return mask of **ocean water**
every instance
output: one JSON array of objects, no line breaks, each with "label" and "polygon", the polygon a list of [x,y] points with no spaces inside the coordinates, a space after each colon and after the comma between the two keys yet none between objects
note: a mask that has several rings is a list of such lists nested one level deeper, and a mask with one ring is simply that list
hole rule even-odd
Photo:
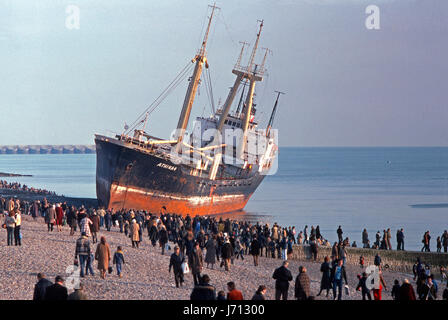
[{"label": "ocean water", "polygon": [[[423,233],[429,229],[432,236],[431,247],[435,251],[436,238],[448,227],[448,147],[410,148],[404,147],[394,148],[319,148],[280,148],[277,174],[267,177],[249,201],[244,212],[236,215],[249,220],[270,223],[276,222],[282,225],[295,225],[297,230],[301,230],[306,225],[319,225],[323,236],[331,241],[337,240],[336,229],[341,224],[345,236],[361,245],[361,233],[363,228],[368,229],[370,241],[374,241],[376,231],[391,228],[392,234],[392,244],[395,248],[395,233],[398,228],[404,228],[405,236],[405,249],[420,250]],[[18,181],[27,185],[55,191],[60,195],[95,198],[95,174],[96,158],[95,154],[38,154],[36,155],[0,155],[0,171],[33,175],[33,177],[22,177],[0,178],[9,181]]]}]

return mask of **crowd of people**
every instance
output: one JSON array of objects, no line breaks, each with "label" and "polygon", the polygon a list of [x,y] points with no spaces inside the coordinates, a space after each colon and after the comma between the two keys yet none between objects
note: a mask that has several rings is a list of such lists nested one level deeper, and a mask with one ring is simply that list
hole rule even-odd
[{"label": "crowd of people", "polygon": [[[356,247],[356,241],[351,246],[348,238],[344,239],[341,226],[337,228],[338,241],[332,245],[322,236],[319,226],[311,226],[309,234],[307,226],[296,234],[296,227],[282,227],[276,223],[272,225],[225,219],[209,216],[184,217],[168,213],[165,207],[159,215],[137,210],[105,210],[105,208],[88,208],[71,206],[66,203],[51,203],[45,198],[41,201],[33,201],[26,209],[22,207],[24,203],[18,199],[10,198],[1,202],[5,215],[5,226],[7,230],[8,245],[12,245],[14,239],[16,245],[21,245],[21,211],[35,219],[43,216],[48,232],[62,232],[62,226],[68,226],[73,237],[78,231],[80,236],[76,241],[74,259],[74,264],[80,268],[80,278],[94,273],[93,263],[97,260],[97,267],[103,280],[111,272],[111,261],[115,265],[118,277],[122,277],[122,267],[125,262],[122,248],[118,247],[113,255],[105,237],[97,238],[101,227],[110,232],[113,227],[126,237],[133,248],[139,249],[145,233],[151,246],[159,246],[162,255],[173,246],[168,269],[173,271],[175,286],[181,288],[185,280],[185,274],[191,273],[194,286],[191,299],[201,299],[206,296],[222,300],[243,297],[235,291],[235,283],[229,283],[229,292],[227,296],[222,292],[211,292],[210,276],[203,274],[204,265],[213,269],[217,264],[224,272],[229,272],[236,260],[252,257],[254,267],[258,266],[260,256],[283,260],[282,266],[274,271],[276,299],[288,299],[289,282],[293,279],[288,267],[294,244],[309,244],[315,261],[317,261],[318,248],[322,246],[332,247],[330,256],[325,257],[320,269],[322,273],[320,291],[314,296],[310,290],[310,282],[306,267],[301,266],[295,281],[295,299],[311,299],[325,291],[328,298],[330,290],[334,299],[342,299],[344,283],[347,291],[347,274],[346,270],[347,252],[346,248],[352,246]],[[415,279],[417,287],[417,299],[436,299],[439,285],[421,262],[415,266]],[[406,279],[402,285],[395,284],[392,293],[394,298],[404,300],[412,300],[411,283]],[[384,231],[383,239],[377,235],[373,248],[384,249],[392,249],[390,243],[390,229]],[[370,291],[366,286],[368,274],[358,275],[359,284],[356,289],[362,292],[363,299],[371,299]],[[387,288],[382,273],[381,261],[376,263],[379,268],[380,286],[372,292],[375,300],[381,300],[381,291]],[[254,295],[254,299],[263,299],[267,289],[263,283]],[[397,232],[397,239],[401,239],[397,248],[403,251],[404,235],[402,229]],[[364,247],[369,247],[368,233],[364,230],[362,236]],[[446,250],[446,230],[441,241]],[[425,245],[429,249],[429,231]],[[444,291],[443,298],[447,298],[448,290]],[[61,286],[61,279],[53,284]],[[90,247],[97,243],[95,250]]]},{"label": "crowd of people", "polygon": [[0,189],[7,189],[11,190],[20,191],[38,194],[41,195],[56,195],[55,191],[50,191],[45,189],[30,187],[24,184],[23,184],[16,182],[8,182],[4,180],[0,180]]}]

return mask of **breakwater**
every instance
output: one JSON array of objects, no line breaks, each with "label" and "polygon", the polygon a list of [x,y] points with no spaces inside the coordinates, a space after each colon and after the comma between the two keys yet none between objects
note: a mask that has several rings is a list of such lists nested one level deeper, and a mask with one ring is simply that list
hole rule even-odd
[{"label": "breakwater", "polygon": [[[373,265],[375,255],[378,253],[381,257],[383,266],[387,266],[388,270],[407,273],[412,273],[413,265],[419,257],[423,263],[428,264],[431,268],[431,270],[436,276],[439,275],[439,266],[448,266],[448,253],[410,251],[380,250],[346,247],[347,257],[346,263],[350,265],[359,265],[360,256],[364,256],[364,266]],[[307,261],[312,260],[312,253],[309,245],[294,245],[291,259],[296,260]],[[318,248],[318,261],[323,263],[323,258],[327,256],[331,257],[331,252],[332,248],[322,246]]]},{"label": "breakwater", "polygon": [[0,154],[90,154],[95,153],[95,145],[11,145],[7,146],[0,146]]}]

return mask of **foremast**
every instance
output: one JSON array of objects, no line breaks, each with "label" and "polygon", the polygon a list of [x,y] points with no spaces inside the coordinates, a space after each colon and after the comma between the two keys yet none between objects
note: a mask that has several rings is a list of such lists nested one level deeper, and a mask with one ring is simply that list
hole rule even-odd
[{"label": "foremast", "polygon": [[208,65],[206,55],[206,47],[212,21],[215,9],[220,9],[213,4],[211,14],[209,18],[207,29],[200,49],[196,56],[192,59],[192,63],[196,63],[193,74],[191,77],[184,101],[181,113],[179,119],[175,139],[177,140],[176,151],[178,154],[182,147],[183,139],[189,120],[193,104],[200,81],[200,78],[202,73],[203,65],[208,69]]}]

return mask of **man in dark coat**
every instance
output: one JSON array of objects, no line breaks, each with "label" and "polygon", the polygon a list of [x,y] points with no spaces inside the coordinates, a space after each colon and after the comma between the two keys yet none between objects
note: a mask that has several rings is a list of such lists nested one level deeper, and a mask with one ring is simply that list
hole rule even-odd
[{"label": "man in dark coat", "polygon": [[55,280],[55,284],[51,285],[52,286],[47,287],[44,298],[44,300],[67,300],[68,296],[68,292],[66,287],[63,286],[64,280],[61,276],[56,276]]},{"label": "man in dark coat", "polygon": [[193,276],[194,284],[197,285],[200,283],[201,276],[200,275],[201,272],[203,267],[203,257],[202,252],[199,245],[199,242],[196,242],[194,248],[193,248],[188,256],[188,262]]},{"label": "man in dark coat", "polygon": [[255,267],[256,266],[258,266],[258,257],[260,254],[260,247],[261,247],[260,243],[257,238],[257,236],[255,236],[251,243],[250,248],[250,253],[253,257]]},{"label": "man in dark coat", "polygon": [[174,274],[176,287],[182,286],[183,281],[184,283],[183,275],[182,264],[185,260],[183,256],[180,252],[180,248],[176,245],[174,248],[174,252],[175,253],[171,254],[169,268],[169,272],[171,272],[171,268],[173,268],[173,272]]},{"label": "man in dark coat", "polygon": [[397,231],[397,250],[404,250],[404,233],[403,228]]},{"label": "man in dark coat", "polygon": [[308,300],[311,294],[310,293],[310,279],[307,273],[307,269],[305,267],[301,266],[299,268],[299,273],[297,277],[296,276],[295,287],[295,298],[298,300]]},{"label": "man in dark coat", "polygon": [[229,239],[226,239],[225,242],[222,247],[221,251],[221,255],[222,259],[221,266],[224,264],[226,272],[230,270],[230,259],[232,258],[233,250],[232,246]]},{"label": "man in dark coat", "polygon": [[342,236],[343,232],[341,226],[339,226],[337,230],[338,240],[340,242],[344,241],[343,240],[343,237]]},{"label": "man in dark coat", "polygon": [[287,268],[289,264],[288,261],[284,261],[282,266],[278,268],[274,271],[273,277],[276,281],[275,286],[275,299],[279,301],[282,297],[284,299],[282,300],[287,300],[288,296],[289,283],[293,278],[291,273]]},{"label": "man in dark coat", "polygon": [[201,277],[201,280],[199,284],[195,285],[195,286],[190,296],[191,301],[192,300],[216,300],[216,291],[215,287],[209,284],[210,280],[209,276],[205,274]]},{"label": "man in dark coat", "polygon": [[45,276],[42,272],[37,275],[38,282],[36,284],[34,289],[33,300],[39,301],[44,300],[46,290],[46,288],[54,284],[52,282],[45,278]]}]

